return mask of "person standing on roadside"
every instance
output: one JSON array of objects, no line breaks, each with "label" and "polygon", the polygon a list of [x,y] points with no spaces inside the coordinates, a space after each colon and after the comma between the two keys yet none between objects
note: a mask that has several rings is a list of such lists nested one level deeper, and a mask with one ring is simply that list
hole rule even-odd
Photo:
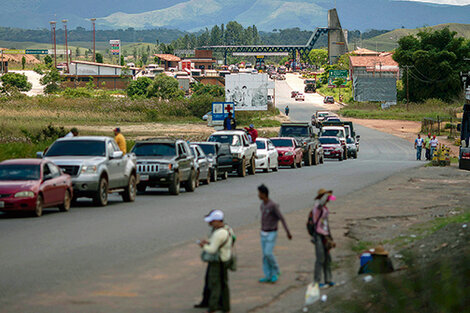
[{"label": "person standing on roadside", "polygon": [[269,197],[269,189],[264,185],[258,186],[258,194],[259,198],[262,202],[260,207],[261,213],[261,244],[263,256],[263,267],[264,277],[259,280],[260,283],[276,283],[280,274],[279,266],[273,252],[275,246],[278,233],[278,222],[281,221],[290,241],[292,237],[285,220],[279,209],[278,204],[274,203]]},{"label": "person standing on roadside", "polygon": [[237,125],[236,126],[236,121],[233,117],[233,116],[232,112],[229,112],[227,117],[224,120],[224,130],[235,130]]},{"label": "person standing on roadside", "polygon": [[224,222],[224,213],[220,210],[212,210],[209,214],[205,216],[204,221],[209,224],[212,230],[209,240],[201,240],[199,244],[204,253],[217,256],[208,262],[207,276],[208,300],[209,313],[215,312],[221,310],[226,313],[230,312],[230,297],[228,279],[228,274],[229,262],[232,256],[232,248],[234,235],[232,230]]},{"label": "person standing on roadside", "polygon": [[285,110],[285,115],[288,116],[289,116],[289,112],[290,110],[288,105],[286,105]]},{"label": "person standing on roadside", "polygon": [[415,140],[414,146],[417,152],[416,156],[417,160],[421,160],[422,153],[422,149],[424,142],[424,140],[422,139],[420,134],[418,134],[418,136]]},{"label": "person standing on roadside", "polygon": [[[312,236],[312,241],[315,246],[315,250],[316,258],[314,270],[314,282],[319,284],[319,288],[327,288],[335,285],[332,280],[331,265],[332,260],[330,250],[335,247],[331,234],[329,224],[329,211],[326,205],[328,202],[336,200],[336,198],[331,190],[320,189],[315,200],[314,209],[310,212],[308,224],[310,224],[312,228],[312,232],[309,231]],[[321,283],[322,275],[323,274],[325,283]]]},{"label": "person standing on roadside", "polygon": [[431,138],[431,133],[428,133],[427,139],[426,137],[424,140],[424,145],[426,150],[425,155],[427,161],[431,160],[430,144]]},{"label": "person standing on roadside", "polygon": [[75,137],[76,137],[80,134],[79,133],[78,129],[74,127],[74,128],[71,129],[70,132],[65,135],[64,138]]},{"label": "person standing on roadside", "polygon": [[434,155],[434,151],[436,151],[438,147],[439,142],[435,135],[434,135],[432,139],[430,141],[430,159],[432,159]]},{"label": "person standing on roadside", "polygon": [[115,137],[114,138],[119,147],[119,148],[125,155],[127,152],[127,146],[125,138],[122,134],[120,128],[116,128],[114,129],[114,133]]}]

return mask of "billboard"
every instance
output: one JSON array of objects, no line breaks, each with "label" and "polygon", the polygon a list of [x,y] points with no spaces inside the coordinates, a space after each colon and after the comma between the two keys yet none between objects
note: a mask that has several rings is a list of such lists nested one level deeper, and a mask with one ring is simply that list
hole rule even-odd
[{"label": "billboard", "polygon": [[270,81],[267,74],[260,74],[244,73],[242,74],[233,74],[226,76],[225,90],[226,96],[226,102],[233,102],[235,110],[241,111],[268,110],[268,89],[274,89],[274,83]]}]

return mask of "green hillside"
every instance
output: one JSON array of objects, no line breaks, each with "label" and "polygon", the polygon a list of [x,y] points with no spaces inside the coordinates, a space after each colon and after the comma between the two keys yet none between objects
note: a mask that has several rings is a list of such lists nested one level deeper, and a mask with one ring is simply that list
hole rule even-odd
[{"label": "green hillside", "polygon": [[360,41],[349,42],[352,49],[358,46],[369,49],[380,51],[389,51],[394,49],[398,46],[397,41],[401,38],[407,35],[413,34],[417,34],[420,30],[440,30],[447,27],[452,31],[457,32],[457,35],[465,38],[470,39],[470,24],[445,23],[433,26],[414,29],[397,29],[378,36],[367,40],[363,40],[361,45]]}]

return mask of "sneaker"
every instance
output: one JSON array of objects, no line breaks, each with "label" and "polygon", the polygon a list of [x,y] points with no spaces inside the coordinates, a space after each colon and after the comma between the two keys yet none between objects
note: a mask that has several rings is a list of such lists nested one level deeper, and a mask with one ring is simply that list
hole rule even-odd
[{"label": "sneaker", "polygon": [[271,279],[269,278],[264,277],[264,278],[259,279],[259,282],[262,283],[267,283],[271,282]]},{"label": "sneaker", "polygon": [[334,287],[335,285],[335,283],[334,282],[330,282],[328,283],[329,287]]},{"label": "sneaker", "polygon": [[321,289],[326,289],[330,287],[330,285],[329,284],[321,283],[319,285],[320,290]]},{"label": "sneaker", "polygon": [[276,283],[278,280],[278,276],[277,275],[273,275],[270,281],[272,283]]}]

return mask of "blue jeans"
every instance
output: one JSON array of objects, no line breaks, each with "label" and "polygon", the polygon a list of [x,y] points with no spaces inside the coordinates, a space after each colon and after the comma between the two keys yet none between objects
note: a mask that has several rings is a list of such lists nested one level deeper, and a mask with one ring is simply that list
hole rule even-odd
[{"label": "blue jeans", "polygon": [[432,160],[434,156],[434,152],[436,149],[436,147],[431,147],[430,154],[430,159]]},{"label": "blue jeans", "polygon": [[417,160],[421,160],[422,151],[422,147],[418,146],[417,145],[416,151],[417,149],[417,157],[416,155]]},{"label": "blue jeans", "polygon": [[275,257],[273,251],[276,241],[278,233],[277,231],[273,231],[269,232],[261,232],[261,244],[263,256],[263,268],[264,274],[266,278],[271,279],[275,275],[279,275],[279,267]]}]

